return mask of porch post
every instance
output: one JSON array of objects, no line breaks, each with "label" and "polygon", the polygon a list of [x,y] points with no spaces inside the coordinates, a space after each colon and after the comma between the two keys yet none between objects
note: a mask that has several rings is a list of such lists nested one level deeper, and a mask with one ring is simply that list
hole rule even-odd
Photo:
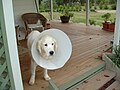
[{"label": "porch post", "polygon": [[119,18],[120,14],[120,0],[117,0],[117,4],[116,17],[115,27],[114,36],[114,40],[113,47],[115,47],[115,45],[119,45],[120,35],[120,16]]},{"label": "porch post", "polygon": [[1,26],[3,37],[3,39],[5,51],[5,57],[7,62],[7,66],[9,71],[9,76],[11,79],[10,81],[13,87],[12,86],[11,90],[23,90],[23,87],[21,75],[20,67],[18,55],[18,50],[16,40],[15,29],[14,20],[13,9],[12,0],[0,0],[0,8],[1,6],[0,15]]},{"label": "porch post", "polygon": [[51,10],[50,15],[50,19],[53,20],[53,0],[50,0],[50,12]]},{"label": "porch post", "polygon": [[89,0],[86,0],[86,26],[90,25],[89,24],[89,11],[90,13],[89,8]]}]

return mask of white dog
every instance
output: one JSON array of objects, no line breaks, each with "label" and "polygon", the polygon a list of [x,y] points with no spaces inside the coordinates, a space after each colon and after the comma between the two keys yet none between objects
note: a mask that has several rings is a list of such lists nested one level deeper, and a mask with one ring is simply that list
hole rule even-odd
[{"label": "white dog", "polygon": [[[49,60],[53,58],[56,52],[57,46],[56,40],[52,37],[47,35],[43,36],[38,40],[36,48],[38,49],[38,51],[42,58],[46,59],[44,60]],[[31,56],[31,75],[29,83],[31,85],[33,85],[35,81],[35,72],[37,65],[37,64],[33,59]],[[27,44],[30,51],[31,47],[31,46],[33,42],[38,35],[41,35],[38,33],[41,33],[37,31],[33,31],[28,35],[28,39]],[[45,80],[47,80],[51,79],[49,76],[46,68],[44,68],[44,76]]]}]

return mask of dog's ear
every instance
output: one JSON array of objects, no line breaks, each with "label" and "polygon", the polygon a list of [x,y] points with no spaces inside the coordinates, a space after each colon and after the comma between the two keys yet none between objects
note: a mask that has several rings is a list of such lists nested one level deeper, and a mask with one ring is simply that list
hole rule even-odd
[{"label": "dog's ear", "polygon": [[55,42],[54,47],[54,48],[57,52],[58,44],[57,46],[57,42],[54,38],[54,44]]}]

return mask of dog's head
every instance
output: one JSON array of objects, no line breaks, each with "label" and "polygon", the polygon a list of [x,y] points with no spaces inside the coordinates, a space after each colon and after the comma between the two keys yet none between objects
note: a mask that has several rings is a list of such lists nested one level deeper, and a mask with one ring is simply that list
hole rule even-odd
[{"label": "dog's head", "polygon": [[56,54],[57,48],[57,43],[55,39],[51,36],[46,35],[42,37],[38,40],[37,47],[39,52],[42,57],[46,59],[50,59]]}]

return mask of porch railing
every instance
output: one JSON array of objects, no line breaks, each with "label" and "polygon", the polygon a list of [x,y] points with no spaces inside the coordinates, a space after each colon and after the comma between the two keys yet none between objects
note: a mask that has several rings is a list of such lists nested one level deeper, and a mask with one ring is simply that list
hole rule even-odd
[{"label": "porch railing", "polygon": [[7,63],[5,55],[5,50],[3,40],[2,31],[0,28],[0,90],[11,90],[11,85],[9,75],[8,66],[7,68]]}]

